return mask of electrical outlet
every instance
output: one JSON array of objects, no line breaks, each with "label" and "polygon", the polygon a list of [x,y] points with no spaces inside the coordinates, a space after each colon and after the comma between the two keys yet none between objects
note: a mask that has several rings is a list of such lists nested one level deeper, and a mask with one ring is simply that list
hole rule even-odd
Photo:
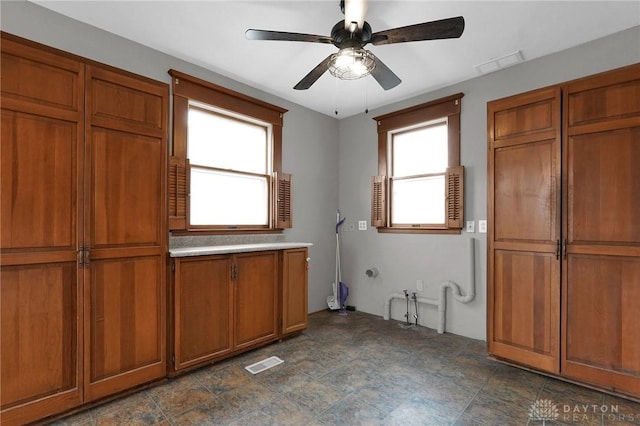
[{"label": "electrical outlet", "polygon": [[358,229],[361,230],[367,230],[367,222],[366,220],[362,220],[358,222]]},{"label": "electrical outlet", "polygon": [[486,233],[487,231],[487,221],[485,220],[479,220],[478,223],[478,229],[480,233]]},{"label": "electrical outlet", "polygon": [[424,285],[423,280],[419,279],[417,280],[416,281],[416,289],[418,292],[422,292],[424,288]]},{"label": "electrical outlet", "polygon": [[474,233],[475,231],[475,221],[467,221],[466,224],[466,232],[470,233]]}]

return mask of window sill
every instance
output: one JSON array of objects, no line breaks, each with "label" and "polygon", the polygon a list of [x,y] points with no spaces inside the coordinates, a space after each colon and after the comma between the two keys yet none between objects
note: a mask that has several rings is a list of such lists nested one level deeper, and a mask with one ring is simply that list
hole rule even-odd
[{"label": "window sill", "polygon": [[377,229],[378,233],[393,233],[416,234],[450,234],[452,235],[461,234],[462,230],[460,229],[431,229],[419,228],[421,229],[401,228],[378,227]]},{"label": "window sill", "polygon": [[179,230],[172,230],[170,235],[177,236],[200,235],[227,235],[250,234],[282,234],[283,229],[252,228],[251,228],[241,228],[237,229],[201,229]]}]

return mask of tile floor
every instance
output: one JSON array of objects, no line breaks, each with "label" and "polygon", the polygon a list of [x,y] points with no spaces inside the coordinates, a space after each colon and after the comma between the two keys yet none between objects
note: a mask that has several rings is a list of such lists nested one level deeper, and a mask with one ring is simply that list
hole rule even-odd
[{"label": "tile floor", "polygon": [[[311,315],[308,329],[301,335],[198,370],[147,390],[56,422],[58,425],[402,425],[542,425],[544,421],[529,418],[533,403],[548,399],[559,413],[557,419],[545,422],[550,425],[640,425],[640,404],[635,403],[486,360],[486,343],[450,334],[440,335],[428,328],[403,329],[397,321],[385,321],[376,316],[351,312],[345,318],[329,311]],[[273,355],[283,358],[284,363],[253,376],[243,367]]]}]

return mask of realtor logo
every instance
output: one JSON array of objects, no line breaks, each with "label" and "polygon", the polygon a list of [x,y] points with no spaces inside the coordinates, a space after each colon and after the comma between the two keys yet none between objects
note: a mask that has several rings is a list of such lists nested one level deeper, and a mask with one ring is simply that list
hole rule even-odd
[{"label": "realtor logo", "polygon": [[557,405],[552,401],[548,399],[538,399],[535,403],[531,405],[529,412],[529,419],[533,421],[542,421],[542,424],[545,425],[547,421],[553,421],[558,419],[560,415]]}]

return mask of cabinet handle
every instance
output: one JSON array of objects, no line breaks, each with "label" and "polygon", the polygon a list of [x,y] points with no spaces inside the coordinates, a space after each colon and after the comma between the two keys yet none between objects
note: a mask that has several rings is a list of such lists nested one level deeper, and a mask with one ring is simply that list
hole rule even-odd
[{"label": "cabinet handle", "polygon": [[86,267],[90,265],[90,250],[88,249],[86,249],[84,259]]},{"label": "cabinet handle", "polygon": [[565,239],[563,239],[563,259],[566,260],[567,258],[567,240]]},{"label": "cabinet handle", "polygon": [[235,263],[231,265],[231,280],[233,281],[237,279],[238,277],[238,267]]},{"label": "cabinet handle", "polygon": [[557,239],[556,246],[556,250],[555,254],[556,260],[559,260],[560,255],[561,245],[560,239]]},{"label": "cabinet handle", "polygon": [[84,247],[80,245],[77,258],[78,262],[78,267],[83,267],[83,261]]}]

